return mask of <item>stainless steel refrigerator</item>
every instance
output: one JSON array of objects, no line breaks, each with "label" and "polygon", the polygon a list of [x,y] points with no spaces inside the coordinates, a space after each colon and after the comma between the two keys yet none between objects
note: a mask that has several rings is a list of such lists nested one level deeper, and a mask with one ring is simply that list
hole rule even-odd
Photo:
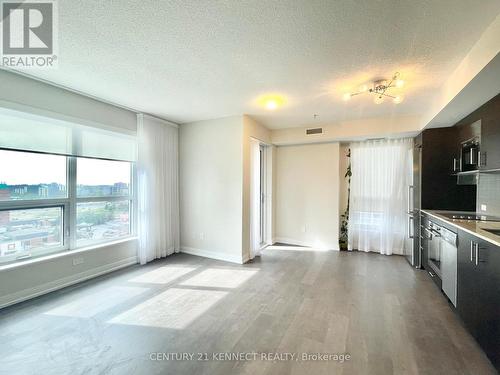
[{"label": "stainless steel refrigerator", "polygon": [[417,136],[412,152],[412,171],[411,182],[408,188],[407,228],[407,237],[405,247],[405,255],[410,265],[416,268],[421,268],[421,254],[420,231],[421,185],[422,146],[422,145]]}]

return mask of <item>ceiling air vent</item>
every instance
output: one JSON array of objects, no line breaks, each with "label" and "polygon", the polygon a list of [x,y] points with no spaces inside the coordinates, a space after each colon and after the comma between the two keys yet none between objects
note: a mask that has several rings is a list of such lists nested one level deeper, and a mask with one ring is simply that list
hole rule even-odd
[{"label": "ceiling air vent", "polygon": [[306,129],[306,135],[317,134],[322,134],[323,132],[322,128],[313,128],[311,129]]}]

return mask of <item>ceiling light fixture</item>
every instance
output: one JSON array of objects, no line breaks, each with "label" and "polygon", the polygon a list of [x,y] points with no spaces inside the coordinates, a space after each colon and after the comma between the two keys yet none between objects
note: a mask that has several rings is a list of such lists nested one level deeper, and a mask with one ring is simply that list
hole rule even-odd
[{"label": "ceiling light fixture", "polygon": [[358,91],[351,93],[347,93],[343,94],[343,100],[346,101],[350,100],[352,97],[367,92],[375,95],[374,104],[380,104],[384,102],[385,97],[391,98],[396,105],[402,102],[404,98],[402,95],[397,95],[397,96],[389,94],[387,91],[392,88],[402,88],[404,85],[404,81],[400,77],[400,73],[396,72],[393,76],[391,80],[379,80],[372,83],[372,88],[368,88],[368,85],[364,84],[359,87]]},{"label": "ceiling light fixture", "polygon": [[397,96],[393,98],[393,102],[397,104],[401,103],[404,99],[404,97],[402,96]]},{"label": "ceiling light fixture", "polygon": [[256,99],[259,106],[263,107],[268,110],[273,111],[281,107],[286,104],[286,99],[283,95],[277,94],[265,94]]},{"label": "ceiling light fixture", "polygon": [[278,106],[276,101],[271,99],[267,101],[265,105],[268,110],[275,110],[277,107]]}]

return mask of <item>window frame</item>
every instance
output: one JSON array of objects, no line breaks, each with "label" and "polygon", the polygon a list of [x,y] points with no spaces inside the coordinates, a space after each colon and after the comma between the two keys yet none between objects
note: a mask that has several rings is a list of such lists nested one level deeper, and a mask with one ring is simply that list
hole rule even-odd
[{"label": "window frame", "polygon": [[[121,196],[77,197],[77,159],[81,157],[66,155],[59,155],[66,158],[66,184],[67,194],[65,198],[56,198],[0,201],[0,211],[25,209],[23,210],[58,207],[61,208],[63,224],[62,227],[62,246],[53,247],[41,250],[36,250],[28,256],[9,256],[0,258],[0,265],[14,263],[37,258],[56,253],[68,252],[88,248],[103,247],[107,244],[135,237],[137,232],[137,222],[136,215],[137,209],[136,188],[137,184],[136,167],[135,162],[127,161],[122,161],[130,164],[129,194]],[[105,201],[129,201],[129,223],[130,233],[126,236],[98,241],[93,241],[79,246],[76,239],[77,204],[87,202],[102,202]],[[28,152],[36,154],[40,154],[40,152],[4,149],[9,151]],[[99,160],[110,160],[108,159],[93,158]]]}]

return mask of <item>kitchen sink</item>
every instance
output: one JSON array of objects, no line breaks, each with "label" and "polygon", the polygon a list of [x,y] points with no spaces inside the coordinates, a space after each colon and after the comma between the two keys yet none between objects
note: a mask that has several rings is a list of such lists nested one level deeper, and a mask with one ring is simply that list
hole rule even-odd
[{"label": "kitchen sink", "polygon": [[482,228],[483,230],[495,235],[500,236],[500,229],[490,229]]}]

